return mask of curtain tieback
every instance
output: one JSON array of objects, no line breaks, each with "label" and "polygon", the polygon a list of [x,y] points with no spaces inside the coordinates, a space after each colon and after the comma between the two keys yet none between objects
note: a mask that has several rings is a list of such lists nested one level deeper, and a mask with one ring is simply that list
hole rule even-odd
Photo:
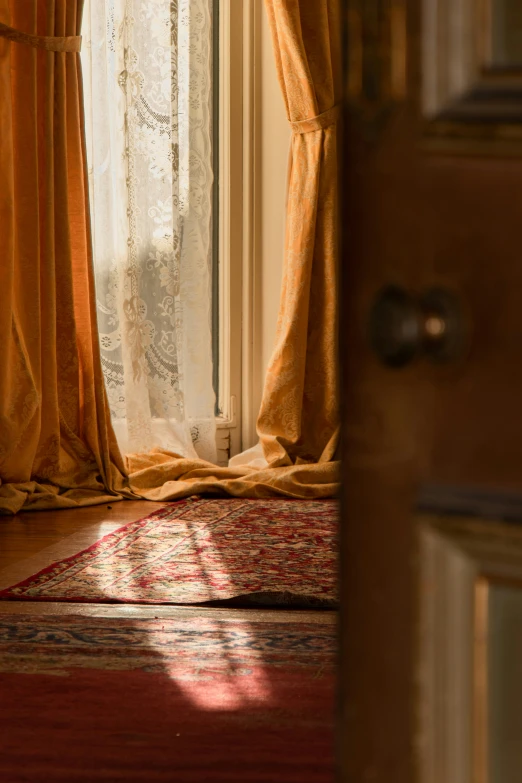
[{"label": "curtain tieback", "polygon": [[5,38],[13,42],[25,44],[32,47],[57,52],[79,52],[81,48],[81,36],[54,37],[46,36],[39,36],[25,33],[0,22],[0,38]]},{"label": "curtain tieback", "polygon": [[311,118],[289,123],[294,134],[300,134],[312,132],[324,129],[333,125],[337,122],[340,116],[341,106],[338,104],[323,113]]}]

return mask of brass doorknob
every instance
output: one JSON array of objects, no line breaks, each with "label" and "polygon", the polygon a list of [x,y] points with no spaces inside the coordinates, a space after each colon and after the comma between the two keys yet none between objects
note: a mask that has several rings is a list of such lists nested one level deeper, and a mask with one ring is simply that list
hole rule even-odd
[{"label": "brass doorknob", "polygon": [[390,285],[381,290],[377,296],[370,314],[369,331],[370,343],[381,362],[390,367],[401,367],[422,356],[434,362],[446,362],[456,358],[463,353],[467,333],[466,324],[459,298],[452,292],[443,288],[433,288],[417,296],[399,287]]}]

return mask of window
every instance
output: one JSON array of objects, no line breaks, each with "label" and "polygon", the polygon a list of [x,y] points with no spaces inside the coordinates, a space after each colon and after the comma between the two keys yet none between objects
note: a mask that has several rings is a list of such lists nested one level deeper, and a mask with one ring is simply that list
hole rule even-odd
[{"label": "window", "polygon": [[217,202],[211,178],[217,155],[212,136],[216,96],[214,89],[215,0],[87,0],[84,11],[83,50],[87,149],[99,325],[103,367],[115,431],[123,451],[145,451],[156,445],[187,456],[216,460],[216,395],[223,387],[213,369],[213,356],[219,360],[218,345],[223,307],[212,303],[217,280],[212,242],[220,236],[218,216],[212,214]]}]

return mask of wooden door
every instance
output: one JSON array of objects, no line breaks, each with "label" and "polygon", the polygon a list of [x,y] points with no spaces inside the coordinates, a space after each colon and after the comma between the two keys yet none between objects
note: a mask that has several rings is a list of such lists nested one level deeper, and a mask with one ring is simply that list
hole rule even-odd
[{"label": "wooden door", "polygon": [[341,675],[339,754],[342,783],[511,783],[522,780],[522,719],[512,694],[520,693],[515,652],[522,652],[516,625],[521,598],[522,430],[522,16],[518,1],[346,0],[346,119],[344,136],[341,325],[343,448]]}]

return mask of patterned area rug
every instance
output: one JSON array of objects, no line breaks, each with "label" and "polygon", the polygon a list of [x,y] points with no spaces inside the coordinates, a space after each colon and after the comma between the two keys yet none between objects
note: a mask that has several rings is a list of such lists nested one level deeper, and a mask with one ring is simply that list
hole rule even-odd
[{"label": "patterned area rug", "polygon": [[266,605],[281,604],[292,606],[335,606],[337,595],[337,541],[338,503],[332,500],[311,501],[220,499],[197,499],[171,504],[145,518],[124,526],[78,554],[58,562],[20,583],[0,592],[1,599],[54,601],[194,604],[235,600]]},{"label": "patterned area rug", "polygon": [[287,613],[283,621],[239,619],[223,611],[223,618],[200,616],[153,619],[70,616],[32,616],[0,614],[0,691],[3,708],[0,712],[0,779],[14,783],[75,783],[79,781],[162,781],[251,783],[329,783],[333,778],[333,747],[336,640],[334,624],[291,620]]}]

